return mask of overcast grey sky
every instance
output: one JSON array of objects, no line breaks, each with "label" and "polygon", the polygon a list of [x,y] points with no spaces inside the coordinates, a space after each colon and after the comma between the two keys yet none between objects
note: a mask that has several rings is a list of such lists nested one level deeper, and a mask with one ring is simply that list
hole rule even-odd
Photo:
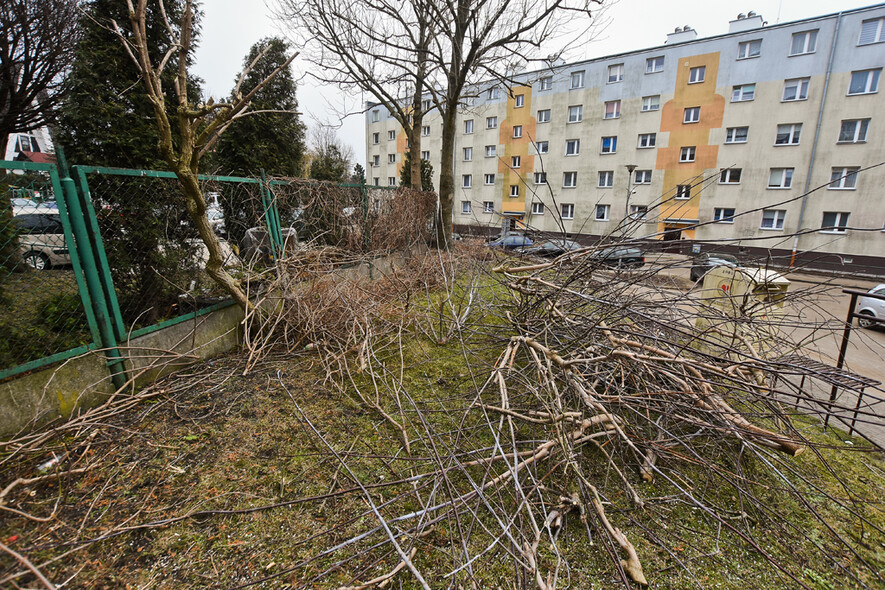
[{"label": "overcast grey sky", "polygon": [[[663,44],[668,33],[678,26],[690,25],[703,37],[727,33],[729,20],[733,20],[739,12],[756,11],[771,25],[875,4],[864,0],[751,0],[739,2],[724,0],[617,0],[600,17],[601,29],[597,30],[596,37],[572,55],[573,59],[593,58]],[[242,61],[252,44],[261,38],[283,33],[263,0],[204,0],[203,34],[197,54],[195,72],[205,80],[205,91],[218,98],[229,93],[242,66]],[[311,65],[297,59],[292,69],[299,80],[298,98],[303,117],[309,127],[326,124],[338,127],[339,138],[354,148],[355,161],[365,166],[365,144],[364,119],[359,109],[368,97],[357,94],[345,95],[335,87],[317,85],[304,75]]]}]

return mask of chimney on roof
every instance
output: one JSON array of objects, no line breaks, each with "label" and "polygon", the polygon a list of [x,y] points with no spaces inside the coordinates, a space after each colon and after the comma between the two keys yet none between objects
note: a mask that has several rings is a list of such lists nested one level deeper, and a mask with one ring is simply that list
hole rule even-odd
[{"label": "chimney on roof", "polygon": [[681,27],[676,27],[673,33],[669,33],[667,36],[666,44],[671,44],[680,43],[696,39],[698,35],[696,31],[688,25]]},{"label": "chimney on roof", "polygon": [[759,28],[761,28],[764,24],[762,17],[752,10],[745,15],[742,13],[738,15],[736,19],[729,22],[729,33],[734,33],[747,31]]}]

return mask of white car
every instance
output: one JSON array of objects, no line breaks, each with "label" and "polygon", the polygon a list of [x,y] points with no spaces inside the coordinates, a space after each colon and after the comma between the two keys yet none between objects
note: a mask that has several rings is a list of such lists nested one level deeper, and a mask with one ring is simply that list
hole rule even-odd
[{"label": "white car", "polygon": [[[882,300],[870,297],[859,297],[857,303],[856,312],[866,317],[858,317],[858,324],[863,328],[871,328],[878,325],[885,325],[885,300]],[[885,296],[885,284],[880,284],[869,291],[868,293]],[[880,323],[877,319],[882,320]]]}]

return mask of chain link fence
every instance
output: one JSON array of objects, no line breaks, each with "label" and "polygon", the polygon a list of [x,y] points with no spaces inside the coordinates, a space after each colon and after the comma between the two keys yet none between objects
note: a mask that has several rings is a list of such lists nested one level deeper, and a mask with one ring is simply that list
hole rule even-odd
[{"label": "chain link fence", "polygon": [[49,166],[27,168],[23,162],[20,168],[0,168],[0,306],[4,310],[0,317],[0,370],[30,362],[91,343],[93,338],[71,259],[71,230],[59,209],[57,198],[60,188],[57,173]]}]

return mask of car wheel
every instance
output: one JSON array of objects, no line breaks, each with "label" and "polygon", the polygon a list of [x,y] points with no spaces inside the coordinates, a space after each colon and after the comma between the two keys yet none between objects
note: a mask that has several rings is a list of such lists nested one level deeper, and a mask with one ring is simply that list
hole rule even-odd
[{"label": "car wheel", "polygon": [[29,266],[37,270],[45,270],[51,267],[48,258],[42,253],[34,251],[29,251],[23,255],[23,261]]},{"label": "car wheel", "polygon": [[859,313],[865,317],[858,317],[858,324],[861,328],[868,329],[874,327],[877,323],[872,313],[868,311],[864,311]]}]

